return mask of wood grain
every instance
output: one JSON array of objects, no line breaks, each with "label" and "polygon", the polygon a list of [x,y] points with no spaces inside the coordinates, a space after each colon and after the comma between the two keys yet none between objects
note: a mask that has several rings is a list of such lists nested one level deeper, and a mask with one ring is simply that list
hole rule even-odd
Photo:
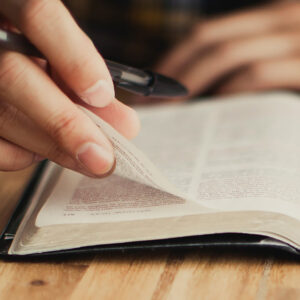
[{"label": "wood grain", "polygon": [[[91,299],[147,299],[151,300],[170,299],[254,299],[258,300],[271,299],[300,299],[300,260],[294,257],[290,257],[282,253],[274,253],[251,250],[200,250],[165,251],[155,251],[107,254],[103,255],[81,255],[58,258],[0,260],[0,299],[52,299],[70,299],[74,300]],[[9,215],[24,184],[32,172],[32,168],[20,172],[10,173],[0,173],[0,219],[3,223],[4,217]]]}]

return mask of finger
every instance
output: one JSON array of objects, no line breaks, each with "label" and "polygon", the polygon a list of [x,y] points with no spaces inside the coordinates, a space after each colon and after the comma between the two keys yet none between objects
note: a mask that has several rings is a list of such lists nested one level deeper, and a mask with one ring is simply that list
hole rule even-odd
[{"label": "finger", "polygon": [[[77,164],[72,158],[62,151],[54,141],[24,114],[20,111],[4,102],[0,102],[0,136],[6,140],[14,144],[17,148],[25,149],[34,156],[34,160],[42,160],[43,158],[47,158],[66,168],[68,168],[82,173],[88,176],[95,176],[84,168]],[[7,165],[12,165],[9,161]]]},{"label": "finger", "polygon": [[114,164],[114,159],[112,146],[106,137],[92,121],[82,112],[73,103],[55,84],[41,68],[23,55],[10,52],[0,52],[0,98],[20,110],[31,119],[44,131],[50,136],[61,149],[90,172],[96,175],[101,175],[106,173],[111,169]]},{"label": "finger", "polygon": [[52,74],[56,82],[65,93],[75,102],[85,107],[97,115],[113,127],[120,133],[128,139],[134,138],[138,133],[140,129],[140,123],[138,117],[136,113],[133,109],[116,99],[113,100],[110,104],[105,107],[101,108],[96,108],[84,103],[71,91],[68,88],[56,75],[57,74]]},{"label": "finger", "polygon": [[219,80],[234,72],[241,67],[265,60],[279,58],[297,54],[300,48],[300,41],[299,34],[296,30],[295,32],[286,32],[241,39],[216,46],[211,52],[201,57],[191,66],[184,72],[179,75],[178,80],[185,84],[189,90],[191,96],[195,95],[208,89]]},{"label": "finger", "polygon": [[24,149],[26,149],[32,153],[36,153],[43,157],[48,158],[58,163],[70,168],[75,167],[75,163],[71,163],[74,161],[64,153],[59,148],[48,135],[43,132],[40,127],[36,126],[36,124],[23,113],[19,110],[11,105],[10,105],[5,102],[0,100],[0,136],[6,140],[11,142],[16,145],[18,145]]},{"label": "finger", "polygon": [[55,71],[51,70],[51,75],[54,80],[59,87],[75,102],[85,107],[97,115],[113,127],[124,136],[128,139],[132,139],[138,134],[140,127],[140,123],[138,117],[136,113],[133,109],[126,105],[116,99],[113,100],[110,104],[103,108],[99,108],[93,107],[83,103],[61,80],[58,75]]},{"label": "finger", "polygon": [[300,3],[294,2],[287,3],[277,3],[254,9],[236,13],[202,22],[197,25],[186,39],[179,44],[159,62],[157,70],[163,74],[170,75],[180,71],[186,64],[194,59],[199,53],[205,49],[209,51],[209,48],[215,44],[236,39],[242,37],[249,37],[255,35],[259,35],[273,32],[279,29],[300,27]]},{"label": "finger", "polygon": [[8,0],[2,0],[0,10],[8,18],[36,45],[45,56],[52,66],[61,76],[68,86],[84,101],[93,106],[103,107],[109,104],[114,98],[114,87],[108,70],[103,60],[90,40],[77,25],[67,10],[59,0],[20,0],[16,1]]},{"label": "finger", "polygon": [[11,143],[0,138],[0,171],[14,171],[23,169],[40,160],[40,158],[32,153],[18,146]]},{"label": "finger", "polygon": [[229,94],[250,91],[259,91],[275,89],[285,89],[300,90],[300,57],[296,58],[287,58],[279,60],[273,60],[257,63],[246,67],[226,81],[223,85],[218,88],[217,93],[220,94]]},{"label": "finger", "polygon": [[[140,124],[139,119],[135,111],[131,108],[126,105],[115,99],[112,103],[107,106],[108,107],[100,108],[90,107],[86,105],[83,105],[101,118],[108,123],[124,136],[128,139],[132,139],[137,136],[140,129]],[[130,122],[127,121],[130,120]]]}]

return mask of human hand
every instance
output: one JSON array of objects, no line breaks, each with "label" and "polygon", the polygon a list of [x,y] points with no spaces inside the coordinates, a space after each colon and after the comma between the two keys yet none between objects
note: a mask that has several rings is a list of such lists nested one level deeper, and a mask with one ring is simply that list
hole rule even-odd
[{"label": "human hand", "polygon": [[76,101],[88,108],[110,124],[127,138],[131,138],[137,134],[139,127],[139,122],[134,111],[114,98],[114,88],[108,69],[89,38],[79,28],[67,10],[59,0],[0,0],[0,27],[13,29],[22,32],[45,56],[51,67],[51,73],[43,61],[29,58],[21,54],[7,51],[0,49],[0,170],[5,171],[21,169],[43,158],[47,158],[63,166],[91,176],[101,176],[110,172],[114,165],[114,158],[112,146],[108,139],[90,119],[75,105]]},{"label": "human hand", "polygon": [[166,55],[158,65],[157,71],[173,77],[183,83],[190,90],[189,97],[210,91],[214,93],[231,93],[277,89],[289,89],[300,90],[300,3],[296,1],[269,4],[262,7],[232,14],[201,22],[194,28],[189,36]]}]

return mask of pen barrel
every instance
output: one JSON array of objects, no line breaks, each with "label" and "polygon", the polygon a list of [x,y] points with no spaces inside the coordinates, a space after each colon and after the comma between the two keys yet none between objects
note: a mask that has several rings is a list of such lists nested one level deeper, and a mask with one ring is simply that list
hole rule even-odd
[{"label": "pen barrel", "polygon": [[34,45],[29,42],[23,35],[5,31],[0,29],[0,47],[9,51],[13,51],[21,53],[25,55],[41,58],[43,58],[43,57],[42,53],[35,48]]},{"label": "pen barrel", "polygon": [[[108,60],[105,60],[113,80],[117,86],[126,90],[140,95],[158,97],[178,97],[186,96],[187,92],[186,88],[176,81],[172,79],[156,73],[142,70],[131,67]],[[0,47],[9,51],[13,51],[21,53],[25,55],[46,59],[45,58],[42,53],[28,40],[23,35],[10,32],[0,29]]]},{"label": "pen barrel", "polygon": [[188,90],[182,85],[176,81],[171,78],[164,76],[160,74],[149,71],[144,71],[148,76],[149,80],[147,85],[143,85],[134,83],[133,82],[125,81],[118,82],[118,86],[126,90],[143,96],[160,97],[160,98],[165,97],[171,98],[178,97],[184,97],[188,95]]},{"label": "pen barrel", "polygon": [[120,64],[106,59],[105,61],[112,77],[115,82],[119,84],[123,83],[127,83],[139,86],[139,85],[144,86],[148,86],[152,78],[151,77],[147,72],[131,67]]}]

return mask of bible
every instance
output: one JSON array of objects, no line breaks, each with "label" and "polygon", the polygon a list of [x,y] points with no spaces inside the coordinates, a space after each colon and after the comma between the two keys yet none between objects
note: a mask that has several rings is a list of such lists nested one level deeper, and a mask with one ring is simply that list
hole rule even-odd
[{"label": "bible", "polygon": [[181,104],[163,105],[137,108],[142,126],[141,134],[130,143],[109,125],[89,111],[80,107],[109,138],[114,148],[116,159],[116,170],[108,177],[99,179],[87,177],[49,162],[43,168],[23,198],[7,226],[2,232],[0,246],[2,255],[38,255],[68,251],[74,252],[110,249],[174,246],[229,245],[235,244],[278,247],[298,254],[300,247],[300,105],[298,94],[277,91],[272,93],[250,94],[218,99],[210,99]]}]

